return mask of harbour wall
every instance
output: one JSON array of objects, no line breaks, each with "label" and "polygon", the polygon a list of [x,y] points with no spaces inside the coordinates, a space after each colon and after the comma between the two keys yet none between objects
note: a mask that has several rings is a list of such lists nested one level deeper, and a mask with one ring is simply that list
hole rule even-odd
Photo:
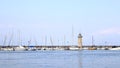
[{"label": "harbour wall", "polygon": [[[119,45],[109,45],[111,46],[107,45],[106,46],[104,45],[97,45],[93,46],[89,45],[83,45],[81,49],[79,46],[75,45],[64,45],[66,46],[62,45],[61,46],[59,45],[53,45],[55,46],[47,45],[43,45],[31,46],[27,46],[23,45],[22,48],[23,46],[25,50],[108,50],[112,48],[115,48],[120,47]],[[17,48],[18,47],[19,49],[19,46],[15,45],[13,46],[0,46],[0,50],[13,50]]]}]

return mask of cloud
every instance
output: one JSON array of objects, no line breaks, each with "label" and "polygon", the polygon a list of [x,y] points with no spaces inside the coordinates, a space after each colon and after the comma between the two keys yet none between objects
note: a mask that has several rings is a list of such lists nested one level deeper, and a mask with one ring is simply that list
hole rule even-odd
[{"label": "cloud", "polygon": [[97,35],[107,35],[116,34],[120,34],[120,27],[113,27],[111,28],[105,29],[98,31],[93,34]]}]

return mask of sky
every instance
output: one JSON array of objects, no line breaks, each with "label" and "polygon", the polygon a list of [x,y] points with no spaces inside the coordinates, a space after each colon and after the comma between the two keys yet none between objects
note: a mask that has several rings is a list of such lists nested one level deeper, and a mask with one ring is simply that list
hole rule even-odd
[{"label": "sky", "polygon": [[[79,33],[81,33],[83,37],[83,45],[92,45],[92,36],[95,45],[120,45],[120,0],[0,0],[0,45],[28,45],[28,41],[31,41],[31,45],[39,44],[40,45],[74,45],[72,44],[77,45],[77,38]],[[51,42],[52,40],[52,44]]]}]

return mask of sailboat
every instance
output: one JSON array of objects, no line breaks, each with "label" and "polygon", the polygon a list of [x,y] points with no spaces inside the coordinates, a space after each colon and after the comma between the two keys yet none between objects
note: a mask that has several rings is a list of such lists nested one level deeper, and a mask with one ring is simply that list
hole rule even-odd
[{"label": "sailboat", "polygon": [[14,49],[12,50],[17,51],[25,51],[26,50],[24,46],[23,48],[20,38],[20,31],[19,33],[19,46],[14,47]]},{"label": "sailboat", "polygon": [[[5,46],[6,45],[7,35],[5,35],[4,42],[3,41],[3,46]],[[0,49],[2,51],[7,51],[9,49],[2,47]]]},{"label": "sailboat", "polygon": [[25,47],[24,47],[20,45],[20,46],[15,47],[14,50],[15,51],[25,51],[26,50]]},{"label": "sailboat", "polygon": [[[13,37],[13,32],[10,37],[10,39],[8,43],[8,44],[9,45],[4,48],[3,47],[3,51],[12,51],[13,49],[11,45],[10,47]],[[3,43],[4,47],[6,45],[7,35],[6,34],[4,41],[4,45]]]},{"label": "sailboat", "polygon": [[94,39],[92,35],[92,46],[87,49],[90,50],[97,50],[97,49],[94,44]]},{"label": "sailboat", "polygon": [[117,48],[111,48],[108,50],[120,50],[120,47],[115,47]]}]

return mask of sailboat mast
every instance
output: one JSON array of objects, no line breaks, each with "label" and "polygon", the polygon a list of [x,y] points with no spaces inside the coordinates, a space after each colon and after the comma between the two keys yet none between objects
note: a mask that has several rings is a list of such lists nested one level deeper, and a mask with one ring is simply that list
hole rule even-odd
[{"label": "sailboat mast", "polygon": [[35,37],[34,40],[35,44],[37,47],[37,42]]},{"label": "sailboat mast", "polygon": [[45,47],[47,44],[47,36],[45,36]]},{"label": "sailboat mast", "polygon": [[66,36],[64,34],[64,45],[66,45]]},{"label": "sailboat mast", "polygon": [[74,43],[74,26],[72,24],[72,46]]},{"label": "sailboat mast", "polygon": [[6,45],[7,35],[5,35],[4,42],[3,41],[3,46],[5,46]]},{"label": "sailboat mast", "polygon": [[21,46],[22,44],[21,33],[19,29],[18,34],[18,46]]},{"label": "sailboat mast", "polygon": [[94,46],[94,37],[92,35],[92,46]]},{"label": "sailboat mast", "polygon": [[9,47],[13,38],[13,32],[10,37],[9,43],[8,45]]},{"label": "sailboat mast", "polygon": [[53,47],[53,42],[52,37],[50,37],[51,44]]}]

